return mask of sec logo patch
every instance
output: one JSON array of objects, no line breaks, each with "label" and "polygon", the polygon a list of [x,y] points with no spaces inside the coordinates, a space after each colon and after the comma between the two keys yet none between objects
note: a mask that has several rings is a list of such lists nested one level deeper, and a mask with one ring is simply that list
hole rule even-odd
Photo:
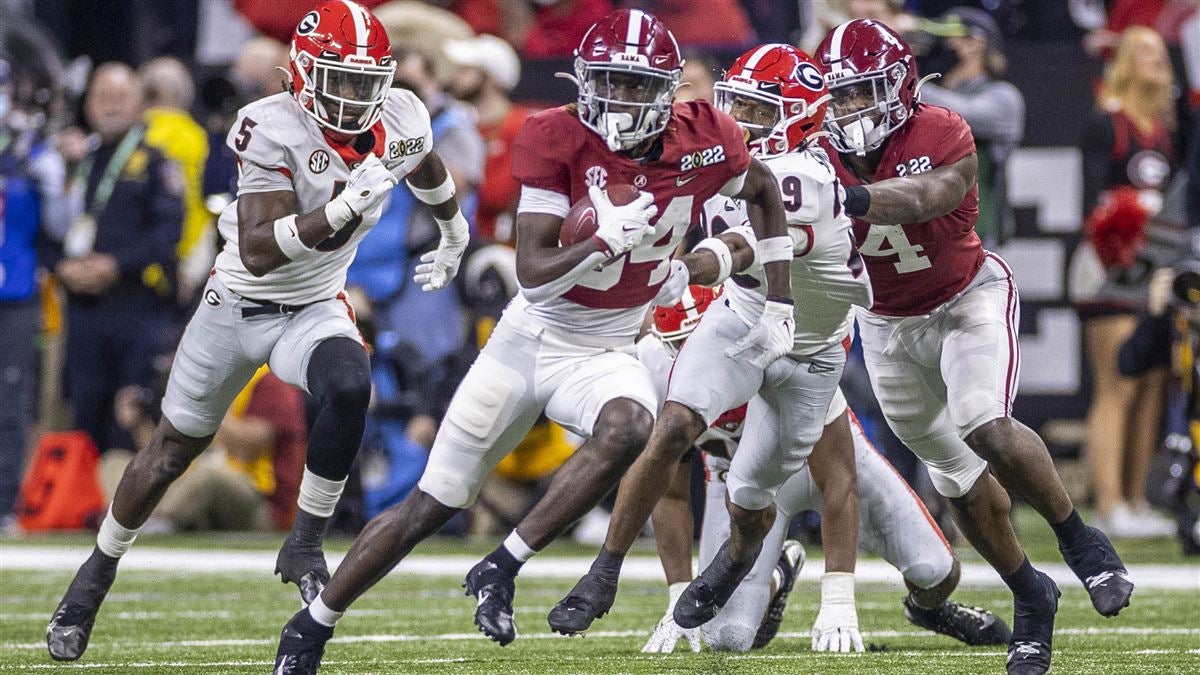
[{"label": "sec logo patch", "polygon": [[328,167],[330,163],[330,159],[329,155],[326,151],[318,149],[311,154],[307,164],[312,172],[318,174],[323,173]]}]

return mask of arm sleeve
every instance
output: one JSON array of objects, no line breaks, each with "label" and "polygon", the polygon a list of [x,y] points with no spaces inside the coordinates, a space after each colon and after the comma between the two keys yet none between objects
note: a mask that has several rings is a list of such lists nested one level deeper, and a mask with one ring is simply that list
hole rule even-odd
[{"label": "arm sleeve", "polygon": [[570,192],[568,166],[558,156],[562,149],[556,148],[553,140],[555,136],[553,126],[550,121],[549,112],[531,116],[516,135],[513,146],[513,178],[523,186],[547,190],[569,196]]},{"label": "arm sleeve", "polygon": [[1115,138],[1111,117],[1107,114],[1096,112],[1085,127],[1081,142],[1083,182],[1083,217],[1087,218],[1098,202],[1100,193],[1107,188],[1110,161]]},{"label": "arm sleeve", "polygon": [[977,94],[962,94],[928,83],[921,91],[922,100],[932,104],[948,108],[962,116],[969,125],[974,136],[982,140],[1017,143],[1022,139],[1024,130],[1025,105],[1023,97],[1016,87],[1006,82],[993,82]]},{"label": "arm sleeve", "polygon": [[183,216],[182,178],[179,167],[156,152],[151,167],[147,203],[143,204],[143,232],[134,245],[124,247],[114,253],[122,278],[141,279],[144,268],[157,263],[165,269],[172,269],[176,247],[181,235]]}]

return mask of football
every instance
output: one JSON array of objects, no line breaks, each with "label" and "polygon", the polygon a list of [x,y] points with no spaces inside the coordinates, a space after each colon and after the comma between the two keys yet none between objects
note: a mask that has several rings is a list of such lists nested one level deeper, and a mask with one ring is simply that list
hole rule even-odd
[{"label": "football", "polygon": [[[598,228],[595,209],[589,197],[586,195],[574,204],[564,218],[561,228],[559,240],[562,246],[569,246],[585,240],[594,235]],[[626,205],[638,197],[639,190],[630,184],[614,184],[606,187],[605,192],[611,202],[615,205]]]}]

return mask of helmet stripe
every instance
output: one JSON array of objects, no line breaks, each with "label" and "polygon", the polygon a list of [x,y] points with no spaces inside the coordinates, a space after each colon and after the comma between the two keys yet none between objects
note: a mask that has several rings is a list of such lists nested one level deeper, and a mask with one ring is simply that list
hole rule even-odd
[{"label": "helmet stripe", "polygon": [[367,16],[365,10],[359,5],[349,0],[342,0],[347,7],[353,20],[355,31],[355,41],[357,49],[357,56],[367,56],[368,31],[366,26],[367,20]]},{"label": "helmet stripe", "polygon": [[642,22],[645,15],[641,10],[635,9],[630,10],[626,36],[625,39],[625,53],[636,54],[640,45],[642,30]]},{"label": "helmet stripe", "polygon": [[750,77],[760,61],[765,55],[777,46],[776,44],[764,44],[757,49],[746,62],[743,67],[742,77]]},{"label": "helmet stripe", "polygon": [[843,68],[841,61],[843,58],[843,53],[842,44],[845,31],[851,22],[845,22],[835,28],[830,44],[830,68],[833,73],[839,73]]}]

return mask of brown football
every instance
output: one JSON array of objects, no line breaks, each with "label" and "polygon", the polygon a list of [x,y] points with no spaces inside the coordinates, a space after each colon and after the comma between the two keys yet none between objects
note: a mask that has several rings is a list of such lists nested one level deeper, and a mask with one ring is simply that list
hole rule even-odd
[{"label": "brown football", "polygon": [[[569,246],[588,239],[594,235],[598,228],[596,217],[596,212],[589,197],[585,194],[582,198],[574,204],[564,218],[560,230],[560,243],[564,246]],[[606,187],[605,191],[610,201],[615,205],[626,205],[638,197],[639,190],[630,184],[614,184]]]}]

